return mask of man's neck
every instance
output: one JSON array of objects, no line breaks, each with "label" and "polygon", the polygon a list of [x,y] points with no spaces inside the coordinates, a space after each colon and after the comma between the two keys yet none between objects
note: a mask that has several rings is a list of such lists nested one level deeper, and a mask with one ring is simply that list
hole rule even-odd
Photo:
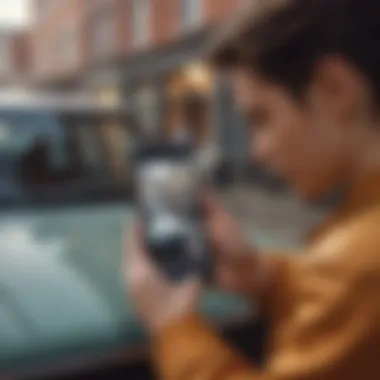
[{"label": "man's neck", "polygon": [[375,175],[378,173],[380,174],[380,134],[376,133],[358,152],[353,163],[352,168],[351,177],[355,182],[367,177]]}]

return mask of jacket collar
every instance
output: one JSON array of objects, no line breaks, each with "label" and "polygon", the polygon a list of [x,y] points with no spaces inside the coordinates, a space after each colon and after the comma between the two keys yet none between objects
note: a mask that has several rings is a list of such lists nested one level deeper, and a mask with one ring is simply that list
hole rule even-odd
[{"label": "jacket collar", "polygon": [[377,173],[364,177],[352,184],[352,185],[348,191],[346,196],[343,201],[341,207],[344,210],[348,212],[357,212],[372,206],[373,205],[380,202],[380,169]]},{"label": "jacket collar", "polygon": [[341,221],[348,218],[353,215],[360,213],[369,209],[373,206],[380,203],[380,169],[377,172],[367,176],[364,176],[358,180],[346,186],[340,201],[337,206],[327,218],[308,236],[309,244],[322,235],[335,225]]}]

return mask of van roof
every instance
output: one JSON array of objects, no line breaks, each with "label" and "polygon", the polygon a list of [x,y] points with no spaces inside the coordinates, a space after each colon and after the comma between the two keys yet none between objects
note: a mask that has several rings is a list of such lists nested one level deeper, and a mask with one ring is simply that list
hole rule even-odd
[{"label": "van roof", "polygon": [[94,99],[86,95],[81,94],[69,93],[64,94],[48,92],[38,92],[21,90],[0,90],[0,111],[12,111],[16,110],[23,111],[32,111],[36,110],[40,111],[61,112],[86,113],[90,112],[92,113],[127,114],[128,110],[125,106],[119,105],[107,104],[103,102],[94,101]]}]

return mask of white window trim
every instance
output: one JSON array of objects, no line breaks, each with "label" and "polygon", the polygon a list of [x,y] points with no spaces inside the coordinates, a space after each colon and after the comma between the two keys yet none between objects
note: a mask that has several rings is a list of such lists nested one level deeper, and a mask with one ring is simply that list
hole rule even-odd
[{"label": "white window trim", "polygon": [[45,0],[45,3],[40,10],[40,16],[44,18],[46,18],[50,16],[59,6],[63,4],[63,0],[51,0],[47,1]]},{"label": "white window trim", "polygon": [[10,39],[6,36],[2,37],[0,37],[0,58],[1,62],[0,63],[0,75],[2,76],[10,74],[12,70],[12,59],[11,52]]},{"label": "white window trim", "polygon": [[[96,11],[95,20],[93,24],[91,35],[91,42],[90,46],[91,52],[91,56],[96,60],[105,58],[112,54],[114,50],[115,42],[116,37],[115,20],[110,10],[111,8],[107,8],[100,7]],[[106,37],[109,33],[109,37],[107,41],[103,41]],[[104,17],[107,16],[104,12],[108,12],[108,17]]]},{"label": "white window trim", "polygon": [[[78,61],[79,51],[78,32],[79,28],[78,25],[72,24],[62,29],[58,36],[59,40],[58,42],[59,56],[60,61],[65,64],[68,65],[76,64]],[[65,42],[69,45],[64,47],[63,48],[61,38],[65,38],[69,40]],[[61,50],[65,48],[65,51]]]},{"label": "white window trim", "polygon": [[[131,11],[132,18],[131,22],[132,28],[132,43],[134,48],[141,48],[146,46],[150,43],[152,36],[151,30],[150,25],[151,27],[152,7],[151,9],[152,4],[151,0],[133,0],[132,5],[132,13]],[[142,12],[142,16],[138,12]]]},{"label": "white window trim", "polygon": [[[180,0],[180,6],[181,4],[180,13],[180,27],[182,32],[187,32],[200,27],[203,21],[204,10],[203,5],[204,7],[203,0]],[[184,17],[183,9],[184,5],[184,1],[193,6],[191,16]],[[195,10],[193,9],[195,5]]]}]

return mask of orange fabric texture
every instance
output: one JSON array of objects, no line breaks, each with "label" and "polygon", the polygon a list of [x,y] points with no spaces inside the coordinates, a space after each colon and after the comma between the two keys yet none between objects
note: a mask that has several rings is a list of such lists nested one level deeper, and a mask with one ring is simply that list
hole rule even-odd
[{"label": "orange fabric texture", "polygon": [[263,370],[255,369],[254,363],[249,363],[232,350],[200,316],[193,315],[178,321],[169,326],[156,337],[154,347],[154,357],[159,375],[164,380],[333,380],[380,379],[380,174],[364,180],[354,186],[342,206],[319,230],[317,235],[309,245],[304,248],[306,255],[279,259],[277,277],[266,293],[266,301],[271,330],[270,350],[266,366]]}]

